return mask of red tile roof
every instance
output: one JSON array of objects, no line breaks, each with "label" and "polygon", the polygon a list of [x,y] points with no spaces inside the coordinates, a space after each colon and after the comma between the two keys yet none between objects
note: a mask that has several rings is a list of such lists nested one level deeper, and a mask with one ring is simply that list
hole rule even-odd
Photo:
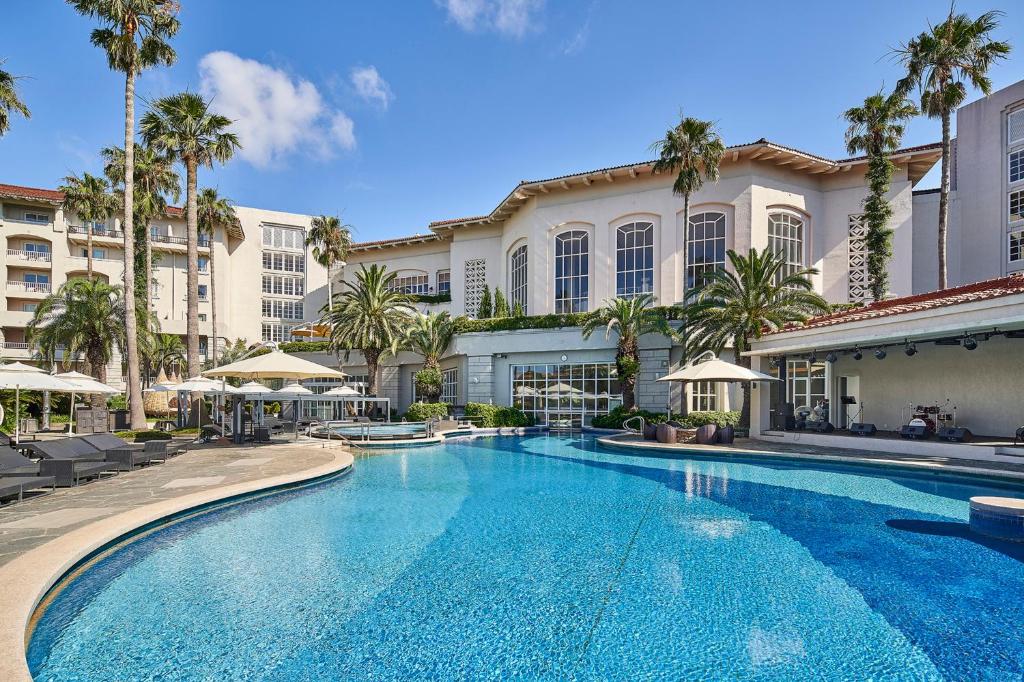
[{"label": "red tile roof", "polygon": [[54,190],[35,188],[0,183],[0,196],[20,199],[39,200],[50,202],[62,202],[64,198],[64,193]]},{"label": "red tile roof", "polygon": [[371,248],[382,247],[431,241],[438,241],[442,239],[439,235],[431,234],[419,234],[408,236],[369,241],[353,243],[349,250],[361,250]]},{"label": "red tile roof", "polygon": [[926,293],[886,300],[855,308],[813,318],[802,325],[794,325],[781,330],[764,333],[768,335],[800,330],[831,326],[912,313],[987,300],[1018,294],[1024,294],[1024,273],[1008,276]]}]

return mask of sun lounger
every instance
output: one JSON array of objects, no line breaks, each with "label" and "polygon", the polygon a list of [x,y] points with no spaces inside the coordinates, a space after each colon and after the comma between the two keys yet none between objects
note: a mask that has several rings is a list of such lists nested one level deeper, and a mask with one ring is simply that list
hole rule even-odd
[{"label": "sun lounger", "polygon": [[63,487],[77,485],[81,480],[100,476],[104,473],[115,473],[120,467],[119,462],[107,462],[104,454],[79,439],[70,438],[50,441],[42,441],[32,444],[32,450],[42,458],[39,463],[41,476],[55,476],[57,485]]},{"label": "sun lounger", "polygon": [[18,501],[23,501],[25,492],[46,488],[54,489],[56,486],[56,479],[52,476],[0,476],[0,498],[16,497]]},{"label": "sun lounger", "polygon": [[104,454],[106,461],[117,462],[122,470],[131,470],[142,464],[149,464],[156,461],[163,462],[166,458],[164,454],[165,447],[156,450],[145,448],[149,444],[135,443],[129,443],[118,437],[108,433],[84,435],[80,438]]},{"label": "sun lounger", "polygon": [[39,476],[39,464],[23,456],[11,448],[0,447],[0,476],[8,477],[11,476]]}]

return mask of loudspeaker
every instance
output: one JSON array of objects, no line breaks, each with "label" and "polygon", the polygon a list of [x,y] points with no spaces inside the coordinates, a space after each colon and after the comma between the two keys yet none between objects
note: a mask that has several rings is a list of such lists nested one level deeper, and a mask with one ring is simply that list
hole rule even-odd
[{"label": "loudspeaker", "polygon": [[969,429],[962,427],[943,427],[938,430],[937,437],[950,442],[967,442],[971,441],[973,434]]},{"label": "loudspeaker", "polygon": [[829,433],[834,431],[834,427],[830,422],[824,421],[807,421],[805,425],[806,430],[824,433]]},{"label": "loudspeaker", "polygon": [[849,430],[852,435],[863,436],[873,436],[876,434],[877,430],[876,426],[872,423],[854,423],[850,425]]},{"label": "loudspeaker", "polygon": [[899,433],[900,437],[907,439],[927,439],[929,436],[928,427],[924,425],[908,425],[910,424],[901,426]]}]

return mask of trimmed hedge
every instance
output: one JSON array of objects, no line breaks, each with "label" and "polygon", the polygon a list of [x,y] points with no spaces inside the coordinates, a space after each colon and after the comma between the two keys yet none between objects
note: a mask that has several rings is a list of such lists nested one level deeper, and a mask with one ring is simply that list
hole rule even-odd
[{"label": "trimmed hedge", "polygon": [[684,417],[679,418],[678,421],[688,428],[695,428],[708,424],[715,424],[719,427],[729,426],[738,427],[740,420],[740,411],[699,411],[690,413]]},{"label": "trimmed hedge", "polygon": [[172,438],[172,433],[154,430],[136,431],[127,430],[115,432],[115,435],[127,441],[138,443],[143,443],[148,441],[169,440]]},{"label": "trimmed hedge", "polygon": [[465,413],[466,417],[474,417],[472,423],[476,426],[487,428],[516,427],[527,427],[533,425],[533,418],[517,408],[470,402],[466,404]]},{"label": "trimmed hedge", "polygon": [[446,403],[433,403],[418,402],[411,404],[404,417],[410,421],[419,422],[426,421],[436,417],[437,418],[444,419],[449,414],[449,405]]},{"label": "trimmed hedge", "polygon": [[408,296],[410,300],[415,303],[420,303],[433,304],[451,302],[451,293],[442,293],[440,294],[413,294]]},{"label": "trimmed hedge", "polygon": [[[480,319],[459,319],[456,333],[486,332],[520,330],[527,329],[550,329],[582,326],[595,313],[570,313],[529,316]],[[681,312],[679,308],[668,306],[663,306],[650,309],[664,316],[666,320],[673,321],[680,319]]]}]

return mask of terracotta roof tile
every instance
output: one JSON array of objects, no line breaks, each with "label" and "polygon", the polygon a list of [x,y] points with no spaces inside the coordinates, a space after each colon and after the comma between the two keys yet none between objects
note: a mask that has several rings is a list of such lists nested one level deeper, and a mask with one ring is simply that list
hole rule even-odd
[{"label": "terracotta roof tile", "polygon": [[41,200],[49,202],[62,202],[64,198],[64,194],[56,190],[43,189],[0,183],[0,196],[19,199]]},{"label": "terracotta roof tile", "polygon": [[439,241],[443,238],[435,234],[416,234],[416,235],[353,243],[349,250],[360,250],[377,247],[384,247],[409,243],[416,243],[430,241]]},{"label": "terracotta roof tile", "polygon": [[802,325],[793,325],[781,330],[766,332],[764,336],[799,330],[810,329],[864,321],[993,299],[1018,294],[1024,294],[1024,273],[1023,273],[930,292],[881,301],[839,312],[812,318]]}]

